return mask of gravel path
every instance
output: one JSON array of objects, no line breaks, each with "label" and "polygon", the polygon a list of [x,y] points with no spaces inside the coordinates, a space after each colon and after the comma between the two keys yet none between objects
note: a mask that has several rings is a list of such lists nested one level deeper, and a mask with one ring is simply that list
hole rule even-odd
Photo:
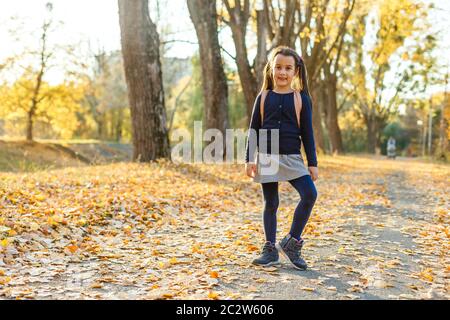
[{"label": "gravel path", "polygon": [[[280,255],[283,262],[281,267],[264,269],[251,266],[243,269],[233,268],[242,280],[239,284],[230,287],[236,290],[241,287],[255,292],[249,296],[258,299],[449,299],[449,274],[448,237],[442,245],[446,248],[444,257],[438,250],[425,253],[416,240],[418,232],[433,223],[433,212],[436,200],[427,193],[431,188],[432,181],[428,172],[416,172],[406,169],[412,162],[408,159],[400,159],[396,161],[388,161],[388,165],[383,168],[376,168],[377,161],[369,161],[368,167],[355,165],[348,174],[329,179],[337,183],[357,177],[354,181],[363,194],[370,190],[388,199],[384,205],[379,204],[343,205],[339,215],[330,221],[337,228],[331,236],[306,236],[307,241],[302,254],[311,267],[306,271],[297,271]],[[425,281],[421,275],[426,266],[432,266],[440,270],[432,281]],[[286,191],[291,194],[283,200],[288,202],[296,196],[292,191]],[[408,179],[415,179],[420,187],[410,186]],[[321,181],[316,183],[320,203]],[[444,206],[448,216],[448,201]],[[278,239],[282,238],[284,234],[278,233]]]},{"label": "gravel path", "polygon": [[[304,233],[305,243],[303,255],[309,266],[308,271],[298,271],[284,261],[279,267],[261,268],[250,264],[263,244],[263,233],[261,217],[262,197],[260,186],[243,177],[242,165],[194,165],[163,163],[149,165],[137,164],[121,164],[73,169],[22,176],[12,175],[5,176],[8,182],[7,192],[3,198],[4,224],[15,228],[14,223],[21,223],[21,232],[10,238],[0,253],[0,299],[449,299],[449,203],[448,166],[417,162],[410,159],[387,160],[379,157],[338,156],[322,159],[319,179],[316,183],[318,198]],[[278,212],[278,240],[289,229],[293,211],[300,197],[286,181],[280,185],[280,206]],[[59,224],[38,213],[46,210],[49,202],[65,214],[66,224]],[[49,197],[29,198],[37,184]],[[24,212],[20,221],[15,218],[18,204]],[[25,202],[30,201],[34,214],[29,214]],[[8,233],[9,227],[3,227],[3,232]],[[121,196],[112,200],[111,194]]]}]

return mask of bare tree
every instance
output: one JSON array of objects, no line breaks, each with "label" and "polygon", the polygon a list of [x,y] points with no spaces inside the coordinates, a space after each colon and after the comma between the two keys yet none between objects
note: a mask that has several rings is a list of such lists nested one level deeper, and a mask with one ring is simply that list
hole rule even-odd
[{"label": "bare tree", "polygon": [[[363,43],[368,22],[368,11],[362,12],[355,17],[355,24],[349,34],[352,40],[347,44],[352,52],[353,59],[349,60],[352,67],[356,71],[351,77],[351,95],[354,101],[355,110],[364,121],[367,128],[367,152],[375,153],[381,150],[381,139],[382,131],[392,116],[397,113],[401,94],[414,89],[409,86],[414,84],[414,79],[417,72],[413,66],[401,68],[401,64],[405,64],[405,61],[410,60],[408,56],[394,67],[390,61],[391,57],[406,49],[405,44],[406,39],[414,40],[414,33],[417,37],[426,34],[413,31],[420,31],[414,25],[417,19],[421,17],[421,7],[412,2],[396,3],[393,8],[387,1],[377,4],[381,12],[379,19],[379,28],[376,34],[376,42],[374,48],[368,52],[371,63],[367,64],[364,60],[364,53]],[[419,44],[408,50],[414,54],[419,53],[422,44],[427,42],[415,40]],[[395,83],[388,83],[386,76],[390,70],[395,70]],[[429,82],[425,79],[423,91]],[[433,47],[429,47],[426,51],[431,51]],[[425,78],[429,72],[424,72]]]},{"label": "bare tree", "polygon": [[218,37],[216,0],[187,0],[187,3],[191,19],[194,25],[196,31],[199,44],[202,75],[202,79],[204,102],[204,109],[205,129],[214,128],[219,129],[225,137],[225,131],[228,126],[228,88],[221,55],[221,50]]},{"label": "bare tree", "polygon": [[119,0],[119,11],[122,51],[131,112],[134,150],[133,155],[134,160],[146,162],[160,158],[170,158],[170,148],[166,123],[166,115],[159,48],[159,38],[156,27],[150,18],[148,4],[148,0]]},{"label": "bare tree", "polygon": [[247,28],[250,16],[250,0],[244,0],[242,6],[240,1],[236,1],[232,4],[229,0],[222,1],[225,5],[229,16],[228,20],[222,17],[222,20],[230,27],[236,51],[236,62],[239,76],[242,86],[247,108],[246,109],[248,118],[250,119],[254,101],[257,94],[257,81],[250,64],[248,58],[247,46],[246,41]]},{"label": "bare tree", "polygon": [[324,75],[324,90],[326,98],[326,103],[323,103],[326,120],[332,153],[343,153],[344,151],[340,127],[338,121],[337,91],[338,77],[338,73],[341,68],[339,64],[341,56],[344,40],[344,36],[348,33],[347,22],[355,6],[355,0],[348,0],[345,4],[342,17],[337,34],[336,42],[331,45],[336,49],[334,55],[330,51],[323,61],[323,65],[322,67]]},{"label": "bare tree", "polygon": [[300,1],[285,0],[281,1],[277,1],[263,0],[264,7],[265,21],[267,28],[270,44],[269,51],[274,48],[280,45],[288,46],[294,49],[297,35],[300,31],[299,27],[302,27],[296,21],[296,14],[300,8]]},{"label": "bare tree", "polygon": [[[26,139],[28,141],[33,141],[33,130],[34,118],[39,105],[46,96],[41,94],[41,89],[44,75],[47,71],[49,67],[49,61],[53,56],[53,52],[48,47],[48,39],[51,28],[53,24],[53,21],[51,17],[45,19],[41,27],[40,46],[38,53],[39,59],[39,68],[35,76],[35,80],[33,84],[30,106],[27,111]],[[48,12],[51,13],[53,7],[51,3],[47,3],[46,6]]]},{"label": "bare tree", "polygon": [[268,29],[267,25],[266,16],[264,10],[256,7],[256,14],[257,36],[257,53],[253,65],[254,65],[254,69],[256,76],[256,80],[258,91],[262,87],[263,81],[263,73],[265,66],[267,62],[267,45]]},{"label": "bare tree", "polygon": [[446,111],[449,106],[448,82],[449,71],[448,65],[445,76],[445,84],[444,99],[441,104],[440,111],[439,139],[438,158],[442,159],[446,159],[446,153],[448,150],[448,141],[449,141],[447,133],[448,131],[448,122],[446,116]]},{"label": "bare tree", "polygon": [[[246,104],[246,115],[250,119],[253,108],[254,101],[263,83],[263,72],[267,59],[268,50],[267,49],[267,43],[269,39],[268,23],[266,17],[266,10],[263,4],[259,5],[255,4],[254,10],[249,0],[235,1],[221,0],[225,7],[219,16],[220,20],[230,27],[236,51],[236,57],[233,57],[236,63],[241,84]],[[250,64],[248,53],[248,48],[246,39],[248,25],[256,19],[257,33],[257,52],[253,62]]]},{"label": "bare tree", "polygon": [[[336,98],[329,97],[324,101],[319,91],[330,89],[329,85],[324,83],[326,76],[321,77],[321,73],[324,68],[324,64],[328,62],[332,64],[332,53],[339,49],[340,44],[346,33],[346,24],[353,10],[355,0],[346,0],[342,2],[335,2],[328,0],[312,0],[306,2],[304,6],[297,6],[298,16],[299,31],[297,35],[300,39],[300,44],[302,55],[308,67],[308,78],[311,89],[311,93],[316,104],[317,111],[313,113],[313,119],[314,131],[317,143],[320,149],[325,150],[324,139],[324,135],[322,125],[322,115],[327,114],[326,123],[332,139],[332,144],[339,149],[340,142],[338,136],[337,112],[332,105],[328,104],[327,100]],[[326,21],[338,11],[337,7],[330,8],[330,3],[338,4],[343,3],[344,8],[343,13],[336,22],[335,32],[331,35],[325,27]],[[337,70],[329,70],[334,73],[338,71],[338,63],[334,62]],[[332,89],[331,94],[334,94]]]}]

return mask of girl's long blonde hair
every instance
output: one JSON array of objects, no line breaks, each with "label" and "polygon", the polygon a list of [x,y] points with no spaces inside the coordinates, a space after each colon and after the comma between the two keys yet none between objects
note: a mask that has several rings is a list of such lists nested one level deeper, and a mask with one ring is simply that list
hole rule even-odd
[{"label": "girl's long blonde hair", "polygon": [[292,85],[293,90],[299,90],[306,93],[309,97],[310,95],[307,77],[307,70],[304,62],[300,55],[293,49],[289,47],[285,46],[279,46],[274,49],[270,53],[268,61],[264,69],[264,76],[263,83],[261,91],[269,90],[273,90],[274,86],[273,76],[272,71],[273,63],[277,55],[281,54],[285,56],[290,56],[294,58],[295,62],[295,66],[296,76],[293,80]]}]

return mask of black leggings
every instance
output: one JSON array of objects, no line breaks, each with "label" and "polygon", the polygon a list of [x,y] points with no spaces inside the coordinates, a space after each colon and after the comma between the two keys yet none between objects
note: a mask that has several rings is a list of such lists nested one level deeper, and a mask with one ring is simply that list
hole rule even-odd
[{"label": "black leggings", "polygon": [[[295,210],[290,232],[291,236],[299,240],[311,213],[317,197],[317,191],[310,175],[304,175],[304,176],[288,181],[297,191],[301,198]],[[264,199],[263,221],[266,240],[275,243],[276,239],[277,221],[276,215],[279,204],[278,186],[278,182],[272,182],[268,183],[261,183]]]}]

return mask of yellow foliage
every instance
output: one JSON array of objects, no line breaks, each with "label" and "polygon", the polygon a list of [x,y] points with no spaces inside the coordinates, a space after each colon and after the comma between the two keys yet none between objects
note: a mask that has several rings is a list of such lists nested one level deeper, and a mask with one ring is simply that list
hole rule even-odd
[{"label": "yellow foliage", "polygon": [[378,20],[379,18],[380,28],[377,34],[377,43],[372,52],[375,63],[382,65],[388,63],[389,58],[397,51],[397,49],[403,45],[405,39],[415,31],[414,23],[417,17],[418,10],[418,6],[409,0],[403,0],[393,1],[385,0],[380,4]]},{"label": "yellow foliage", "polygon": [[25,74],[11,85],[5,85],[0,88],[0,100],[1,110],[0,117],[14,124],[20,123],[25,126],[28,114],[32,111],[33,99],[37,101],[36,107],[33,118],[34,122],[40,121],[50,126],[60,138],[66,139],[71,138],[78,125],[76,113],[81,110],[80,102],[84,94],[83,87],[71,82],[64,83],[54,86],[50,85],[44,81],[41,84],[39,94],[34,98],[34,93],[36,85],[35,74]]}]

